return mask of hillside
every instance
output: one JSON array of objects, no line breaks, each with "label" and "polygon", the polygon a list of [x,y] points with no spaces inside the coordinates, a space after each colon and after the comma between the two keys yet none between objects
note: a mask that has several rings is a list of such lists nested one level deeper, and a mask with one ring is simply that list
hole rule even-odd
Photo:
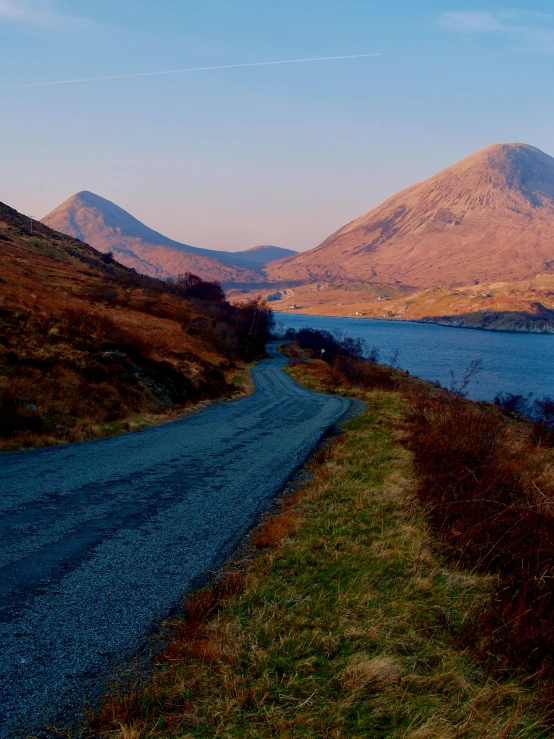
[{"label": "hillside", "polygon": [[341,228],[312,250],[270,265],[267,270],[270,280],[285,285],[337,279],[390,284],[399,283],[417,288],[441,285],[449,287],[495,281],[508,281],[533,277],[554,268],[554,159],[536,148],[522,144],[498,144],[486,148],[464,159],[427,180],[404,189],[377,207]]},{"label": "hillside", "polygon": [[[554,333],[554,274],[541,274],[532,279],[467,285],[454,288],[439,286],[416,290],[397,285],[353,282],[349,283],[327,282],[299,286],[266,294],[271,298],[271,306],[278,312],[328,316],[358,317],[432,322],[450,326],[494,330],[539,333]],[[255,297],[255,292],[240,293],[240,299]]]},{"label": "hillside", "polygon": [[245,381],[244,364],[262,352],[265,341],[265,321],[256,321],[256,333],[251,330],[254,316],[268,316],[257,303],[232,308],[217,285],[196,279],[167,283],[141,276],[81,242],[36,223],[4,204],[0,206],[0,449],[75,441],[131,429],[160,420],[195,402],[232,393]]},{"label": "hillside", "polygon": [[41,221],[62,233],[75,237],[104,253],[112,251],[117,260],[141,273],[161,278],[170,278],[186,272],[192,272],[207,280],[216,280],[225,285],[230,283],[253,284],[265,281],[263,271],[268,262],[294,255],[294,251],[274,246],[260,246],[240,252],[230,252],[204,249],[177,242],[146,226],[127,212],[110,201],[90,192],[83,191],[71,197],[46,216]]}]

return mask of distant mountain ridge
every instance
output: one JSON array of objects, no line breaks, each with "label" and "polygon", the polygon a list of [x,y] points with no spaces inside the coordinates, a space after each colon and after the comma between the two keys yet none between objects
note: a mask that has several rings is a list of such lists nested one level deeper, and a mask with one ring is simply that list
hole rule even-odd
[{"label": "distant mountain ridge", "polygon": [[88,191],[82,191],[71,197],[41,220],[59,232],[75,237],[103,252],[112,252],[118,261],[144,274],[166,278],[188,271],[194,272],[204,279],[218,280],[224,284],[247,284],[265,281],[264,269],[269,262],[296,254],[293,250],[285,249],[275,246],[259,246],[240,252],[232,252],[204,249],[175,241],[150,228],[111,201]]},{"label": "distant mountain ridge", "polygon": [[204,249],[177,242],[149,228],[115,204],[95,194],[84,191],[75,195],[42,220],[59,231],[83,240],[103,252],[112,251],[118,261],[142,273],[158,277],[173,277],[187,270],[243,292],[265,284],[282,287],[325,281],[395,284],[416,288],[425,288],[440,285],[449,287],[502,280],[509,281],[531,278],[540,273],[554,272],[554,158],[527,144],[508,143],[489,146],[445,169],[427,180],[405,188],[381,204],[338,230],[317,247],[309,251],[298,253],[272,246],[261,246],[236,253]]},{"label": "distant mountain ridge", "polygon": [[393,284],[397,282],[414,287],[451,286],[482,282],[528,278],[554,268],[554,158],[529,145],[515,143],[490,146],[462,160],[423,182],[411,185],[337,231],[316,248],[267,266],[269,280],[280,284],[304,283],[322,280],[344,280]]}]

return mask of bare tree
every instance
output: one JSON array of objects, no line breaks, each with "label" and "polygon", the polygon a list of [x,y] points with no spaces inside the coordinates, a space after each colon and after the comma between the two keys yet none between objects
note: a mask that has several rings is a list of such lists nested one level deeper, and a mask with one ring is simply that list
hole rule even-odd
[{"label": "bare tree", "polygon": [[450,371],[451,379],[451,383],[449,389],[450,392],[458,396],[463,397],[467,396],[467,389],[473,379],[482,369],[483,362],[482,358],[474,358],[467,367],[459,383],[456,380],[455,374],[453,370]]}]

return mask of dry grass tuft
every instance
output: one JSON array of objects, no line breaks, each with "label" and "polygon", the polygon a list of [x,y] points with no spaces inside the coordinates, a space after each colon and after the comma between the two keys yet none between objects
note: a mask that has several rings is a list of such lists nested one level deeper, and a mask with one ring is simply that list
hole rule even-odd
[{"label": "dry grass tuft", "polygon": [[381,688],[394,682],[398,681],[401,673],[401,666],[396,658],[381,654],[370,658],[366,653],[361,653],[353,656],[350,661],[343,674],[343,678],[346,688],[358,690],[372,685],[376,688]]},{"label": "dry grass tuft", "polygon": [[259,550],[274,548],[284,539],[288,537],[295,529],[298,521],[298,514],[292,511],[287,510],[269,518],[260,525],[252,534],[252,542],[254,547]]},{"label": "dry grass tuft", "polygon": [[141,739],[142,734],[141,730],[134,726],[126,725],[121,724],[120,729],[120,735],[121,739]]}]

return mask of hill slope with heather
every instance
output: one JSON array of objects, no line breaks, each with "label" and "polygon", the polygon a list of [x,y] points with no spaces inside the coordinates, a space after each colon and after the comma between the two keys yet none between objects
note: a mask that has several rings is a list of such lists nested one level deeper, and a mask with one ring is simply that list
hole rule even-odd
[{"label": "hill slope with heather", "polygon": [[536,148],[522,144],[498,144],[486,148],[444,170],[427,180],[404,189],[379,206],[341,228],[312,250],[267,266],[269,279],[282,284],[303,283],[338,279],[389,284],[399,282],[413,287],[450,286],[529,278],[554,268],[554,159]]},{"label": "hill slope with heather", "polygon": [[239,252],[230,252],[204,249],[177,242],[146,226],[114,203],[91,192],[83,191],[71,197],[46,216],[42,221],[60,232],[76,238],[105,253],[112,252],[117,260],[141,273],[160,278],[170,278],[186,272],[192,272],[207,280],[216,280],[225,285],[233,283],[254,284],[265,281],[263,270],[269,262],[287,257],[296,253],[291,250],[265,245]]},{"label": "hill slope with heather", "polygon": [[259,301],[232,308],[219,286],[189,275],[186,280],[165,282],[142,276],[78,240],[55,231],[0,203],[0,450],[82,440],[127,430],[163,420],[194,402],[233,393],[246,382],[245,363],[264,351],[267,313]]}]

